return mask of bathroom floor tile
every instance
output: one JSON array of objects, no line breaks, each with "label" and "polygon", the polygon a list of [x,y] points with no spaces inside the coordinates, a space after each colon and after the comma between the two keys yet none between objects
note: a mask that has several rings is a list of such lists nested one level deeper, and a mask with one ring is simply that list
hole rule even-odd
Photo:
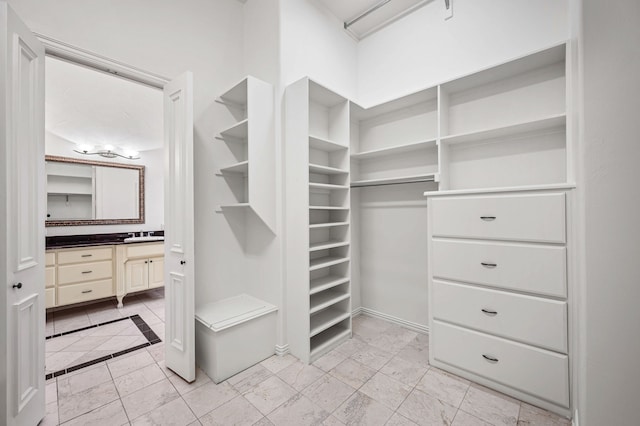
[{"label": "bathroom floor tile", "polygon": [[244,397],[264,415],[267,415],[279,406],[292,397],[297,393],[294,389],[279,378],[275,376],[272,376],[259,384],[244,394]]},{"label": "bathroom floor tile", "polygon": [[177,398],[172,401],[157,408],[135,419],[131,422],[132,426],[186,426],[197,420],[195,416],[182,398]]},{"label": "bathroom floor tile", "polygon": [[364,425],[371,426],[384,425],[393,414],[393,411],[364,394],[358,391],[340,406],[334,413],[337,418],[346,425]]},{"label": "bathroom floor tile", "polygon": [[236,397],[238,393],[233,387],[226,382],[224,382],[217,384],[210,382],[182,396],[193,412],[198,418]]},{"label": "bathroom floor tile", "polygon": [[303,390],[302,393],[308,397],[322,408],[330,412],[332,412],[355,392],[354,388],[337,379],[331,375],[327,374]]},{"label": "bathroom floor tile", "polygon": [[179,395],[173,386],[167,379],[163,380],[140,390],[121,398],[129,420],[133,420],[142,415],[150,412],[170,402],[179,397]]},{"label": "bathroom floor tile", "polygon": [[517,425],[520,407],[520,402],[512,398],[484,387],[473,384],[468,390],[460,407],[460,409],[473,416],[492,424],[509,425]]},{"label": "bathroom floor tile", "polygon": [[261,420],[263,416],[259,411],[242,396],[238,396],[222,405],[200,418],[200,422],[205,426],[226,426],[230,425],[245,426],[250,426],[255,424]]},{"label": "bathroom floor tile", "polygon": [[268,419],[276,426],[287,426],[291,425],[302,426],[308,426],[317,425],[324,421],[331,413],[321,408],[304,395],[298,393],[268,415]]},{"label": "bathroom floor tile", "polygon": [[277,373],[278,377],[298,391],[302,390],[317,380],[325,374],[325,372],[315,366],[306,364],[298,361],[283,369]]}]

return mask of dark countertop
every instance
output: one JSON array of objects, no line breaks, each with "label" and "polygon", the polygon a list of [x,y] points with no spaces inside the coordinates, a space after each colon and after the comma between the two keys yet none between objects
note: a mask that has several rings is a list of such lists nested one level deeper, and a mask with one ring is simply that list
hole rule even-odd
[{"label": "dark countertop", "polygon": [[[131,233],[111,233],[109,234],[73,235],[57,236],[50,236],[46,237],[46,249],[74,248],[107,245],[114,245],[125,244],[124,239],[129,237]],[[154,236],[164,236],[164,231],[152,231]],[[138,242],[125,243],[130,244],[149,243],[149,241],[142,241]]]}]

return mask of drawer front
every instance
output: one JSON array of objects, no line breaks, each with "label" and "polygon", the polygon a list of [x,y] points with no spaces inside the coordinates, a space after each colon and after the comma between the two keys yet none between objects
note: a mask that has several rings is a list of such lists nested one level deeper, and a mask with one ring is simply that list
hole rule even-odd
[{"label": "drawer front", "polygon": [[136,244],[127,246],[126,254],[128,258],[147,257],[164,256],[164,243],[156,243],[154,244]]},{"label": "drawer front", "polygon": [[434,318],[530,344],[565,353],[567,352],[567,307],[566,302],[551,300],[456,284],[442,282],[435,280],[432,286],[432,302]]},{"label": "drawer front", "polygon": [[52,267],[45,267],[45,287],[47,288],[54,287],[55,285],[55,279],[56,271],[55,267],[51,266]]},{"label": "drawer front", "polygon": [[58,285],[62,285],[81,282],[92,281],[102,279],[111,278],[113,273],[113,265],[112,261],[104,261],[100,262],[96,262],[72,265],[62,266],[58,266]]},{"label": "drawer front", "polygon": [[55,252],[46,252],[45,255],[45,266],[55,266]]},{"label": "drawer front", "polygon": [[45,291],[45,304],[46,308],[56,307],[55,300],[55,288],[47,288]]},{"label": "drawer front", "polygon": [[97,299],[112,296],[114,295],[112,279],[98,281],[71,285],[58,288],[58,306],[65,305]]},{"label": "drawer front", "polygon": [[481,284],[551,296],[566,297],[567,293],[566,278],[566,248],[562,247],[513,244],[432,239],[432,273],[434,277]]},{"label": "drawer front", "polygon": [[104,247],[98,248],[89,248],[76,250],[60,251],[58,253],[58,264],[60,265],[84,262],[91,262],[103,260],[111,260],[113,255],[113,250],[110,245],[108,248]]},{"label": "drawer front", "polygon": [[[563,355],[465,329],[433,321],[430,347],[434,358],[439,361],[487,378],[491,380],[565,407],[569,407],[568,364],[568,357]],[[498,361],[489,361],[486,357]]]},{"label": "drawer front", "polygon": [[441,198],[432,198],[432,232],[434,236],[480,238],[525,241],[564,243],[566,239],[565,234],[565,193],[556,194],[538,194],[511,196],[496,196]]}]

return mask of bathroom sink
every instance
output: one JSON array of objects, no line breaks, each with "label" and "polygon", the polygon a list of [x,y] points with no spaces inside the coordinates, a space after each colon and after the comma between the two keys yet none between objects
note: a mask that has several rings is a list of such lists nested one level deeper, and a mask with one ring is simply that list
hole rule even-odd
[{"label": "bathroom sink", "polygon": [[149,242],[160,241],[164,241],[164,236],[146,236],[142,237],[138,236],[136,237],[129,237],[124,239],[124,243]]}]

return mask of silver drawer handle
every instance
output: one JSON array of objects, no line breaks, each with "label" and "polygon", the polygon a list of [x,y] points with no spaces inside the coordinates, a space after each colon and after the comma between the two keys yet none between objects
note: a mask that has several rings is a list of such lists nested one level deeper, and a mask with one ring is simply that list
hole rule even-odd
[{"label": "silver drawer handle", "polygon": [[493,363],[497,363],[499,360],[496,358],[492,356],[483,354],[482,357],[488,361]]},{"label": "silver drawer handle", "polygon": [[93,272],[94,271],[91,270],[87,271],[82,271],[82,274],[89,274]]},{"label": "silver drawer handle", "polygon": [[80,256],[84,258],[85,257],[92,257],[92,254],[84,254]]},{"label": "silver drawer handle", "polygon": [[481,265],[487,268],[494,268],[498,266],[496,265],[498,264],[494,263],[481,262]]},{"label": "silver drawer handle", "polygon": [[482,312],[488,315],[494,316],[498,314],[498,312],[496,311],[485,309],[484,308],[480,310],[482,311]]},{"label": "silver drawer handle", "polygon": [[496,219],[496,216],[481,216],[480,218],[485,221],[492,221]]},{"label": "silver drawer handle", "polygon": [[80,293],[85,294],[90,293],[94,290],[84,290]]}]

